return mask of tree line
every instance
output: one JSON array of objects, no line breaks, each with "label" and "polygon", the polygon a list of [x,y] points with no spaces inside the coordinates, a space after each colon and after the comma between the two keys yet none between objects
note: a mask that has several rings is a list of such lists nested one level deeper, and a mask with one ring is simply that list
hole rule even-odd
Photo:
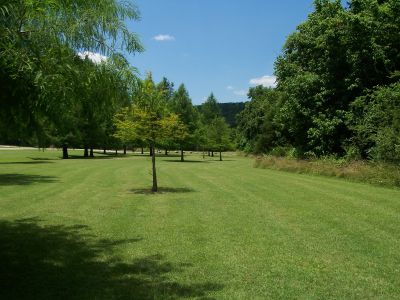
[{"label": "tree line", "polygon": [[144,80],[139,82],[134,94],[132,103],[114,116],[114,123],[116,128],[114,136],[125,144],[149,146],[152,159],[152,172],[153,182],[152,191],[157,191],[156,148],[163,148],[167,156],[170,149],[180,149],[180,160],[184,163],[184,150],[192,149],[204,151],[208,149],[208,152],[219,151],[219,158],[222,162],[222,151],[227,150],[230,143],[230,130],[223,117],[221,117],[217,101],[212,93],[202,106],[200,111],[194,107],[185,86],[181,84],[177,90],[173,91],[173,84],[165,78],[159,83],[155,84],[150,73]]},{"label": "tree line", "polygon": [[[130,65],[122,52],[130,54],[144,50],[136,34],[129,31],[125,24],[126,19],[136,20],[140,18],[138,9],[131,2],[107,0],[94,3],[78,0],[12,1],[0,0],[0,83],[2,87],[0,95],[0,142],[7,144],[47,146],[52,145],[63,149],[63,157],[68,159],[68,148],[83,148],[85,157],[94,156],[93,149],[116,149],[130,147],[160,147],[181,150],[182,158],[185,149],[203,149],[213,151],[224,150],[230,147],[229,142],[230,132],[221,116],[215,97],[211,96],[199,109],[193,106],[187,91],[183,84],[174,92],[173,84],[165,78],[156,85],[151,77],[141,80],[136,69]],[[121,125],[122,119],[126,122],[146,117],[138,111],[154,114],[161,118],[168,116],[170,122],[163,125],[179,126],[177,130],[170,131],[173,135],[149,140],[149,129],[133,133],[123,132]],[[92,55],[104,55],[101,60],[93,61]]]},{"label": "tree line", "polygon": [[116,128],[114,136],[125,144],[129,144],[134,146],[143,145],[150,148],[150,156],[155,148],[163,149],[166,155],[172,150],[180,149],[180,160],[184,162],[184,150],[206,151],[213,156],[213,152],[219,151],[222,161],[222,152],[231,148],[231,133],[230,128],[221,114],[216,98],[211,94],[203,104],[197,107],[193,105],[188,92],[183,83],[174,91],[174,84],[164,77],[157,85],[153,80],[150,72],[145,79],[140,81],[133,96],[133,102],[115,115],[114,122]]},{"label": "tree line", "polygon": [[250,89],[248,95],[250,99],[245,108],[238,116],[237,147],[242,150],[259,153],[267,152],[298,157],[310,157],[330,155],[342,157],[370,159],[399,162],[400,156],[400,2],[396,0],[351,0],[344,7],[339,0],[314,0],[314,10],[305,22],[298,26],[296,31],[288,37],[281,54],[275,62],[277,88],[267,88],[260,86]]}]

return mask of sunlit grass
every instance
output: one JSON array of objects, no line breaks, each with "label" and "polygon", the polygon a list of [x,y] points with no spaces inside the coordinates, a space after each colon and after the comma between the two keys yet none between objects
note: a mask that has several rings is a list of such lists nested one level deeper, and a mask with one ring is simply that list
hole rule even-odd
[{"label": "sunlit grass", "polygon": [[253,159],[230,155],[222,162],[195,153],[187,157],[189,162],[180,163],[176,157],[157,157],[160,193],[151,193],[150,157],[131,154],[127,157],[97,154],[97,159],[59,159],[60,153],[55,151],[0,151],[0,260],[0,298],[71,299],[173,299],[181,298],[215,299],[291,299],[395,299],[400,297],[400,191],[337,179],[253,168]]}]

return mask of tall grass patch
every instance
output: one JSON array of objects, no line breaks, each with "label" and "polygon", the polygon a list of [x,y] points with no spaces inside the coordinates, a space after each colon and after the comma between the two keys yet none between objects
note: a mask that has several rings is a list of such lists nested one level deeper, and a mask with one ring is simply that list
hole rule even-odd
[{"label": "tall grass patch", "polygon": [[392,164],[371,162],[358,160],[353,161],[349,161],[331,158],[319,159],[296,159],[284,157],[280,157],[269,155],[260,156],[255,159],[254,165],[256,168],[260,168],[287,171],[293,172],[328,176],[342,178],[379,185],[400,187],[400,166]]}]

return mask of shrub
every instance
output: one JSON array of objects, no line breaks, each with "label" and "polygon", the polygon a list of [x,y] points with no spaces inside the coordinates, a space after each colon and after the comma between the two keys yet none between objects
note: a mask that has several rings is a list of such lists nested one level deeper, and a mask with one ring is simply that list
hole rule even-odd
[{"label": "shrub", "polygon": [[287,155],[290,150],[291,149],[286,147],[280,146],[274,148],[270,151],[270,155],[271,155],[279,157],[283,157],[287,156]]}]

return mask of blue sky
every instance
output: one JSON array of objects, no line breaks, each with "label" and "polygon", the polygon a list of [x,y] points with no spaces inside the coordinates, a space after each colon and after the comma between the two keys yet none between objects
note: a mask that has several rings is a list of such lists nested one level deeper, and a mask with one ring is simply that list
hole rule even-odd
[{"label": "blue sky", "polygon": [[142,53],[128,56],[130,63],[139,69],[142,77],[150,70],[155,81],[160,81],[164,75],[175,84],[176,88],[183,82],[188,90],[194,104],[201,104],[212,91],[219,102],[231,102],[246,101],[248,88],[258,83],[273,84],[273,67],[275,59],[280,53],[287,36],[296,29],[297,25],[304,21],[313,9],[312,0],[284,0],[280,1],[258,0],[135,0],[141,14],[141,21],[129,23],[129,28],[138,34],[146,50]]}]

